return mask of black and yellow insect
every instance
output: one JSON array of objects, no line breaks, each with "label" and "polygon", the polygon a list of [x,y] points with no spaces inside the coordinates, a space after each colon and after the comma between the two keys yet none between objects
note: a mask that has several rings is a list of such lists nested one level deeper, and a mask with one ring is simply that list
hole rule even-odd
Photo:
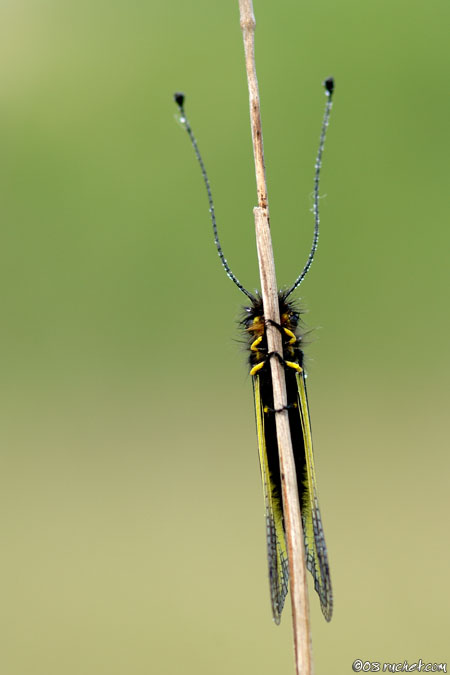
[{"label": "black and yellow insect", "polygon": [[300,324],[300,312],[295,303],[288,298],[302,282],[309,270],[318,244],[319,226],[319,176],[327,126],[331,109],[334,80],[330,78],[324,82],[327,99],[315,169],[314,192],[314,217],[315,223],[313,243],[305,266],[293,284],[286,290],[279,290],[280,324],[275,325],[282,335],[283,353],[275,355],[268,352],[266,326],[262,299],[258,293],[254,295],[247,290],[234,275],[225,258],[219,241],[214,209],[208,177],[194,136],[184,111],[184,94],[175,94],[175,99],[180,111],[180,120],[187,130],[201,169],[207,192],[216,247],[227,275],[248,298],[250,302],[241,323],[248,340],[250,372],[253,386],[259,455],[265,503],[269,576],[272,611],[275,622],[279,624],[289,584],[289,569],[284,522],[279,458],[275,422],[277,412],[274,408],[270,358],[276,355],[285,367],[288,415],[295,461],[299,499],[301,507],[307,567],[313,576],[315,588],[319,596],[323,614],[329,622],[332,616],[333,600],[327,553],[317,495],[308,400],[307,396]]}]

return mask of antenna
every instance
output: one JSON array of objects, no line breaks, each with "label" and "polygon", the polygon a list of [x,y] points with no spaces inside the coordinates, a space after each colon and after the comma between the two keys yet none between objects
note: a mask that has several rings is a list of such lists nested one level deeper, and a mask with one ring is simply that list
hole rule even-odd
[{"label": "antenna", "polygon": [[314,188],[314,204],[313,209],[315,226],[312,246],[306,263],[301,273],[283,297],[287,298],[301,283],[307,274],[313,261],[315,253],[317,249],[319,236],[319,225],[320,221],[319,214],[319,182],[322,163],[322,156],[324,148],[327,128],[329,121],[332,105],[332,97],[334,89],[334,79],[330,77],[325,80],[323,84],[327,98],[321,131],[318,151],[315,165]]},{"label": "antenna", "polygon": [[255,298],[250,292],[246,290],[231,270],[225,257],[219,239],[212,196],[209,181],[203,161],[196,141],[184,110],[184,103],[185,97],[183,93],[178,92],[174,94],[174,99],[180,110],[180,121],[186,129],[192,144],[198,162],[200,166],[207,193],[215,244],[223,266],[228,276],[236,285],[250,300],[253,304]]}]

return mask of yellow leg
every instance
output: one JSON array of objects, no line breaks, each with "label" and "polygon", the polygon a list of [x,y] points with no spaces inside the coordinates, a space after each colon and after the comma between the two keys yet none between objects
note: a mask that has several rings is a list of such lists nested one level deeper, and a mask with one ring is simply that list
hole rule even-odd
[{"label": "yellow leg", "polygon": [[286,328],[283,328],[284,331],[287,336],[291,338],[288,343],[289,344],[294,344],[297,340],[296,336],[295,335],[292,331]]},{"label": "yellow leg", "polygon": [[262,369],[266,362],[267,361],[262,361],[253,367],[250,371],[250,375],[252,376]]},{"label": "yellow leg", "polygon": [[304,372],[303,371],[302,367],[298,364],[294,362],[288,361],[286,361],[284,362],[286,366],[291,368],[295,370],[300,373]]},{"label": "yellow leg", "polygon": [[258,346],[261,342],[263,338],[264,337],[260,336],[251,344],[250,349],[252,351],[258,351]]}]

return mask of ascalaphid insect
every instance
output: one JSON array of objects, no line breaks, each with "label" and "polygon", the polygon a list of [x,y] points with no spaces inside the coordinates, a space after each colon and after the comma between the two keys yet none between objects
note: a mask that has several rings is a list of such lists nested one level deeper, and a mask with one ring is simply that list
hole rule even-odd
[{"label": "ascalaphid insect", "polygon": [[[295,461],[299,499],[301,507],[305,549],[307,567],[313,576],[315,588],[319,596],[322,611],[327,621],[332,618],[333,600],[327,551],[317,496],[309,410],[303,361],[302,336],[299,324],[300,312],[295,302],[289,299],[292,294],[300,285],[309,271],[318,245],[319,229],[319,181],[325,138],[331,110],[334,79],[328,78],[324,83],[327,98],[315,167],[314,186],[314,234],[312,246],[304,268],[291,286],[286,290],[279,290],[280,325],[276,325],[282,336],[283,354],[278,356],[285,368],[288,416]],[[176,93],[174,98],[180,112],[180,121],[187,131],[200,166],[207,193],[216,248],[227,275],[251,303],[245,309],[245,314],[241,324],[248,340],[250,373],[253,385],[258,445],[266,514],[267,542],[269,577],[272,611],[275,622],[279,624],[289,584],[289,568],[285,532],[279,459],[276,431],[271,372],[269,362],[271,356],[268,352],[266,329],[262,299],[259,293],[252,294],[244,287],[233,273],[226,260],[219,240],[214,208],[208,176],[193,133],[184,111],[184,94]]]}]

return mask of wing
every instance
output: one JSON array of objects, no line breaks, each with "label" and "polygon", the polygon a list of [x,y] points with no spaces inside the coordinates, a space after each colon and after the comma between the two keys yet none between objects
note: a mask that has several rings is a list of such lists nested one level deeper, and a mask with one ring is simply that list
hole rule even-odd
[{"label": "wing", "polygon": [[[289,567],[283,523],[281,488],[278,465],[271,468],[268,448],[272,448],[276,438],[271,438],[267,436],[274,433],[273,428],[269,429],[264,419],[264,402],[261,395],[261,380],[259,374],[252,376],[260,464],[265,504],[269,578],[272,609],[273,616],[275,623],[279,624],[283,607],[288,590],[289,578]],[[274,460],[278,463],[278,452]]]},{"label": "wing", "polygon": [[308,403],[304,376],[304,372],[296,374],[298,393],[298,406],[301,422],[304,442],[306,466],[305,471],[303,497],[301,506],[304,534],[306,564],[314,579],[315,589],[319,595],[322,611],[327,621],[331,619],[333,607],[333,600],[327,551],[322,524],[317,495],[316,482],[312,447],[311,430]]}]

